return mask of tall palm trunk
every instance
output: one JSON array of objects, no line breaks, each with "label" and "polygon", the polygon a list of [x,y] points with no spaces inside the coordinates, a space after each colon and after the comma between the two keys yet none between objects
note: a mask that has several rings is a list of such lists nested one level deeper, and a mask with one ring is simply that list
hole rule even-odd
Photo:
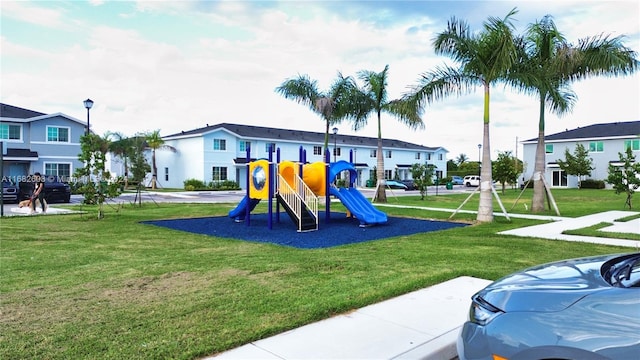
[{"label": "tall palm trunk", "polygon": [[379,109],[377,113],[378,119],[378,128],[377,151],[377,184],[376,201],[382,203],[387,203],[386,190],[386,186],[384,166],[384,158],[382,142],[381,119],[381,112]]},{"label": "tall palm trunk", "polygon": [[544,117],[545,111],[545,104],[544,100],[547,94],[541,91],[540,103],[539,128],[534,167],[533,177],[534,191],[533,190],[532,204],[531,208],[533,213],[544,211],[545,203],[545,191],[544,184],[542,179],[545,175],[546,147],[544,139],[545,135],[545,121]]},{"label": "tall palm trunk", "polygon": [[152,154],[152,170],[153,170],[152,175],[151,188],[156,190],[157,176],[156,155],[155,149],[153,149]]},{"label": "tall palm trunk", "polygon": [[477,221],[482,222],[493,222],[493,209],[492,186],[492,173],[490,145],[489,108],[490,93],[489,90],[490,88],[488,82],[484,86],[484,112],[483,135],[483,143],[482,162],[480,188],[480,198],[477,217]]}]

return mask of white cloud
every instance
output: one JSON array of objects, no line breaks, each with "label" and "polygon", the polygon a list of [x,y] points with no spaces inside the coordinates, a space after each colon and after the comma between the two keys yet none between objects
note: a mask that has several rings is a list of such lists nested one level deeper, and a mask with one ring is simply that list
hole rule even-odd
[{"label": "white cloud", "polygon": [[[539,2],[457,2],[438,7],[433,3],[410,2],[412,12],[408,13],[395,3],[357,2],[245,2],[139,1],[132,7],[118,7],[113,14],[108,12],[115,3],[93,3],[99,11],[91,11],[92,18],[84,18],[62,3],[47,7],[37,3],[2,2],[2,16],[24,21],[26,26],[68,27],[74,35],[84,34],[83,40],[54,49],[41,49],[24,39],[18,40],[3,35],[1,39],[3,59],[12,59],[2,68],[2,102],[44,112],[62,112],[80,119],[87,118],[81,101],[90,96],[95,102],[91,115],[93,131],[101,133],[111,130],[131,135],[137,132],[158,129],[165,135],[221,122],[230,122],[323,131],[323,121],[306,107],[282,98],[273,89],[287,78],[306,73],[318,81],[321,89],[327,89],[339,70],[345,75],[354,75],[361,69],[380,71],[389,63],[389,97],[397,98],[418,81],[419,74],[451,60],[433,54],[431,42],[452,14],[467,20],[476,30],[489,15],[503,17],[516,4],[520,10],[516,24],[521,32],[526,24],[548,13],[553,14],[559,29],[572,41],[588,35],[625,32],[629,34],[629,46],[638,51],[640,47],[638,4],[632,1],[610,2],[545,2],[543,7]],[[474,160],[482,134],[482,93],[479,87],[475,93],[430,104],[424,111],[425,130],[413,132],[385,114],[382,135],[429,146],[442,146],[451,151],[450,159],[463,152]],[[633,78],[588,80],[574,85],[579,101],[573,113],[561,118],[547,113],[547,134],[596,122],[639,120],[639,76]],[[491,117],[492,152],[514,150],[516,137],[523,141],[537,135],[538,107],[536,98],[502,90],[502,85],[492,88]],[[195,35],[175,40],[151,37],[156,29],[176,28],[176,33],[189,30],[193,23]],[[376,137],[375,117],[371,117],[369,125],[359,135]],[[339,126],[341,133],[353,133],[345,123]],[[42,19],[36,26],[32,19]],[[334,11],[340,3],[343,9]]]}]

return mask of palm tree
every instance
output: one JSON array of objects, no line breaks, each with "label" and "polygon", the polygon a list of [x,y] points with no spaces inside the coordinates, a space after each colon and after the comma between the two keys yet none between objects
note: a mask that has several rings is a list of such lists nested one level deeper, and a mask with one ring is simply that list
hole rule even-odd
[{"label": "palm tree", "polygon": [[129,168],[128,163],[131,145],[131,139],[119,132],[108,132],[107,135],[108,138],[115,137],[115,140],[110,142],[109,147],[109,151],[123,160],[124,172],[123,176],[124,184],[124,188],[126,188],[128,184],[128,172]]},{"label": "palm tree", "polygon": [[175,148],[164,144],[164,141],[160,135],[160,130],[155,130],[145,135],[145,139],[147,144],[147,147],[152,150],[152,175],[151,188],[156,190],[157,180],[156,152],[156,150],[165,149],[175,152]]},{"label": "palm tree", "polygon": [[570,112],[576,100],[575,94],[570,88],[570,83],[588,77],[601,75],[606,76],[620,76],[629,74],[637,69],[638,65],[635,52],[621,44],[623,37],[596,36],[579,40],[578,46],[574,46],[566,41],[564,37],[557,29],[549,14],[540,21],[529,25],[520,50],[519,59],[510,76],[513,78],[512,84],[524,92],[534,94],[539,97],[539,115],[538,136],[533,176],[534,188],[531,211],[540,212],[544,210],[545,191],[543,180],[545,172],[545,109],[548,105],[553,113],[560,115]]},{"label": "palm tree", "polygon": [[[421,78],[412,91],[405,95],[406,100],[416,101],[421,107],[431,102],[448,96],[452,93],[460,95],[471,91],[477,86],[482,86],[484,94],[482,164],[491,164],[490,139],[489,130],[490,118],[489,114],[490,92],[491,86],[499,82],[504,82],[509,71],[516,59],[516,40],[513,34],[514,27],[511,22],[511,17],[518,12],[513,8],[504,19],[500,19],[491,17],[484,23],[483,30],[475,34],[470,31],[467,23],[454,18],[449,21],[445,31],[437,35],[433,43],[436,53],[449,56],[461,64],[457,69],[449,66],[440,67],[433,71],[422,74]],[[491,186],[492,182],[492,166],[483,166],[481,171],[480,198],[477,220],[481,222],[493,222],[493,210]]]},{"label": "palm tree", "polygon": [[399,121],[413,129],[424,128],[424,124],[421,118],[421,112],[417,102],[408,101],[401,99],[389,101],[387,91],[387,81],[389,65],[386,65],[384,69],[378,73],[371,71],[363,70],[358,72],[358,78],[365,83],[363,88],[356,92],[351,94],[351,99],[349,103],[351,110],[347,113],[347,117],[352,121],[354,130],[358,130],[366,125],[368,117],[372,113],[377,114],[377,163],[376,167],[377,179],[377,189],[375,197],[376,201],[383,203],[387,202],[385,187],[384,157],[382,143],[382,129],[381,114],[385,112],[398,118]]},{"label": "palm tree", "polygon": [[318,88],[317,81],[310,79],[308,75],[300,75],[296,78],[288,79],[275,89],[277,93],[281,94],[286,98],[308,106],[313,111],[322,117],[325,122],[325,129],[324,150],[328,149],[329,133],[330,127],[341,122],[346,115],[345,112],[352,108],[348,103],[352,98],[348,94],[352,93],[356,86],[354,80],[350,77],[345,77],[339,72],[331,87],[327,92],[321,92]]},{"label": "palm tree", "polygon": [[468,158],[466,154],[462,153],[456,158],[456,160],[455,161],[458,166],[460,166],[467,161],[468,161]]}]

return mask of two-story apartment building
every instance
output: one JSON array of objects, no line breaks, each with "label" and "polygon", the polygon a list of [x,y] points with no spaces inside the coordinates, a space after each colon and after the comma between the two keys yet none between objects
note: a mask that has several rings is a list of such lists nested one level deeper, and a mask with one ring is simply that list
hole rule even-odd
[{"label": "two-story apartment building", "polygon": [[0,142],[2,142],[3,165],[3,176],[18,180],[36,172],[47,175],[53,175],[70,178],[76,168],[84,166],[78,159],[78,155],[81,151],[80,138],[86,131],[86,123],[62,113],[48,114],[0,103]]},{"label": "two-story apartment building", "polygon": [[[545,180],[553,187],[562,187],[573,188],[578,187],[580,179],[576,176],[569,176],[558,166],[557,159],[565,160],[565,149],[573,154],[577,144],[582,144],[589,152],[589,156],[592,160],[594,169],[590,178],[597,180],[605,180],[608,176],[608,165],[620,163],[618,153],[624,153],[627,147],[631,147],[637,160],[640,161],[640,121],[621,122],[596,124],[545,136],[546,165]],[[522,142],[523,146],[523,159],[526,167],[524,177],[525,181],[531,178],[534,168],[537,137]]]},{"label": "two-story apartment building", "polygon": [[[213,181],[230,180],[238,182],[242,188],[246,188],[246,149],[250,148],[250,160],[269,158],[268,147],[280,149],[280,160],[298,161],[301,147],[306,154],[306,162],[323,161],[324,133],[235,124],[223,123],[214,125],[164,136],[165,144],[174,148],[176,152],[157,150],[156,157],[158,172],[158,180],[161,186],[181,188],[185,179],[196,179],[208,182]],[[447,150],[442,147],[428,147],[393,139],[383,139],[385,178],[411,179],[410,166],[416,163],[426,163],[433,166],[439,177],[446,177]],[[377,138],[330,134],[329,146],[331,162],[351,159],[355,165],[358,175],[357,186],[364,186],[368,180],[374,177],[377,155]]]}]

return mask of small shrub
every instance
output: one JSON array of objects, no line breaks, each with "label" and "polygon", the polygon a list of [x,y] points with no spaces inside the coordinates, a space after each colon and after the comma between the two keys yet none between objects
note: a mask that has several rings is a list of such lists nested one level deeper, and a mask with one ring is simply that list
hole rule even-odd
[{"label": "small shrub", "polygon": [[234,181],[229,180],[226,180],[222,181],[218,181],[209,183],[209,188],[215,190],[236,190],[240,189],[239,184]]},{"label": "small shrub", "polygon": [[580,188],[585,189],[587,188],[592,189],[604,189],[605,187],[605,182],[602,180],[587,179],[580,182]]},{"label": "small shrub", "polygon": [[[190,191],[207,189],[207,188],[204,182],[200,180],[196,179],[188,179],[183,182],[185,190]],[[188,186],[192,190],[187,189]]]}]

